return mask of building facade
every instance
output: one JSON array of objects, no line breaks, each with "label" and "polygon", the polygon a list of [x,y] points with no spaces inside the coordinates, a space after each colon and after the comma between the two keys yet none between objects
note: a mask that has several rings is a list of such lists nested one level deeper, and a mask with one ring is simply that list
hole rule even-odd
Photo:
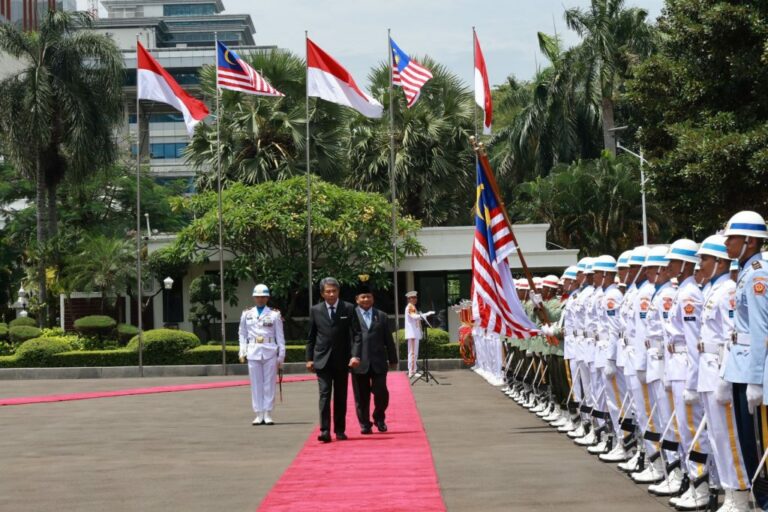
[{"label": "building facade", "polygon": [[0,0],[0,22],[9,22],[20,25],[25,30],[34,30],[38,28],[42,19],[47,11],[52,9],[72,11],[76,10],[76,0]]}]

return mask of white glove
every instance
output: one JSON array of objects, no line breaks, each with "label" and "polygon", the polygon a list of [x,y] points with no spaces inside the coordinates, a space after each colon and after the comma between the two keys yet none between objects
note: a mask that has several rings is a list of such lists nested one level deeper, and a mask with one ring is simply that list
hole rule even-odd
[{"label": "white glove", "polygon": [[613,378],[613,377],[616,373],[617,369],[614,361],[612,360],[607,360],[606,365],[604,369],[604,374],[606,378]]},{"label": "white glove", "polygon": [[532,294],[531,295],[531,300],[535,306],[539,307],[542,305],[543,299],[541,294],[539,293],[534,293]]},{"label": "white glove", "polygon": [[750,414],[754,414],[755,408],[763,403],[763,386],[756,384],[748,384],[746,390],[746,397],[748,404],[748,409]]},{"label": "white glove", "polygon": [[546,336],[553,336],[554,334],[553,328],[550,325],[546,324],[544,325],[543,325],[541,329],[542,333]]},{"label": "white glove", "polygon": [[685,389],[683,397],[685,404],[694,404],[699,402],[700,398],[698,392],[691,390]]},{"label": "white glove", "polygon": [[719,404],[724,405],[731,403],[732,399],[732,383],[721,379],[719,382],[715,391],[715,399]]}]

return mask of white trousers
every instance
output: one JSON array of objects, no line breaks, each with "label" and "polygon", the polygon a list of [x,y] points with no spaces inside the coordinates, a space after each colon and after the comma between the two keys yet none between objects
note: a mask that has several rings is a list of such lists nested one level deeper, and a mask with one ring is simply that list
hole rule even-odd
[{"label": "white trousers", "polygon": [[[620,437],[622,434],[619,414],[622,410],[623,402],[626,392],[626,386],[623,373],[620,368],[612,377],[608,378],[602,371],[600,372],[605,389],[605,404],[612,423],[615,434]],[[624,415],[631,416],[630,411],[623,411]]]},{"label": "white trousers", "polygon": [[[663,380],[658,379],[648,384],[651,396],[651,404],[656,406],[654,419],[656,426],[655,432],[663,435],[665,429],[670,422],[674,408],[674,404],[672,392],[665,389]],[[679,441],[677,421],[672,421],[669,428],[663,438],[672,441]],[[664,454],[668,461],[677,460],[678,456],[677,452],[666,451]]]},{"label": "white trousers", "polygon": [[257,413],[267,411],[272,411],[274,406],[275,388],[278,361],[276,357],[265,360],[248,360],[248,367],[251,386],[252,404],[253,410]]},{"label": "white trousers", "polygon": [[745,490],[749,488],[749,477],[743,462],[741,449],[736,428],[735,415],[731,403],[723,405],[717,402],[714,396],[715,392],[701,392],[700,394],[704,410],[707,416],[707,432],[710,444],[710,453],[714,458],[716,467],[721,485],[724,489],[739,490]]},{"label": "white trousers", "polygon": [[[691,444],[694,436],[703,416],[703,409],[700,402],[692,404],[686,404],[683,398],[685,387],[685,381],[676,380],[671,382],[671,385],[681,450],[682,454],[687,455],[691,448]],[[705,465],[698,463],[688,461],[686,467],[687,472],[690,478],[694,479],[702,476],[706,469]],[[703,453],[710,453],[708,437],[705,433],[702,433],[697,440],[693,449],[698,452]]]},{"label": "white trousers", "polygon": [[407,339],[408,353],[408,371],[409,375],[415,374],[417,367],[417,363],[419,348],[419,339]]},{"label": "white trousers", "polygon": [[[638,372],[637,375],[628,376],[628,386],[632,394],[636,425],[641,433],[645,432],[646,428],[651,431],[657,432],[657,427],[653,417],[651,417],[652,405],[649,387],[644,381],[645,377],[645,372]],[[657,444],[647,440],[643,440],[648,457],[658,451]]]},{"label": "white trousers", "polygon": [[582,371],[578,370],[579,366],[579,362],[573,359],[569,359],[568,362],[570,369],[571,383],[573,391],[572,398],[574,401],[581,402],[583,397],[583,392],[581,384],[581,372]]}]

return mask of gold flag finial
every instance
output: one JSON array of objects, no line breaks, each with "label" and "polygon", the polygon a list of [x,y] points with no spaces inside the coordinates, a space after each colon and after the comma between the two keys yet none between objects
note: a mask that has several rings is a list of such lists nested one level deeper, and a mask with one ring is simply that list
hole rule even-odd
[{"label": "gold flag finial", "polygon": [[369,281],[370,277],[368,274],[362,274],[358,276],[358,277],[361,282],[365,282]]}]

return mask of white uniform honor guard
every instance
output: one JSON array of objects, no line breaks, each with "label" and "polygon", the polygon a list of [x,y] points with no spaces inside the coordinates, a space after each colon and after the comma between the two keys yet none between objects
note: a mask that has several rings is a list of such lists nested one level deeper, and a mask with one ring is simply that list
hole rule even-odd
[{"label": "white uniform honor guard", "polygon": [[244,311],[241,317],[239,329],[239,356],[241,363],[247,359],[251,388],[253,409],[256,415],[252,425],[273,425],[271,414],[274,404],[276,376],[278,367],[283,363],[285,356],[285,342],[281,315],[279,311],[269,308],[267,304],[270,294],[268,287],[263,284],[257,284],[253,290],[254,306]]},{"label": "white uniform honor guard", "polygon": [[419,349],[419,342],[422,337],[421,322],[421,318],[416,307],[418,296],[418,292],[414,291],[410,291],[405,295],[408,300],[404,315],[404,336],[407,340],[408,354],[408,375],[410,379],[416,372]]}]

